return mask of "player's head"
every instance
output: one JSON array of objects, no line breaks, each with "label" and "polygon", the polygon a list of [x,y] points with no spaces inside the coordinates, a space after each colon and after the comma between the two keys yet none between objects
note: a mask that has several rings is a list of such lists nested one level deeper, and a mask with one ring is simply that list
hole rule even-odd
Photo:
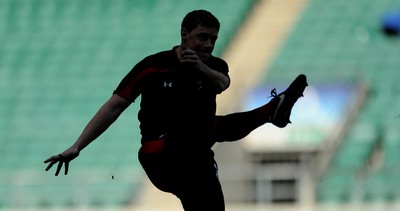
[{"label": "player's head", "polygon": [[199,25],[201,25],[212,28],[216,28],[218,31],[220,28],[220,23],[216,17],[210,12],[205,10],[196,10],[189,12],[184,18],[182,22],[181,27],[186,29],[189,33]]},{"label": "player's head", "polygon": [[204,10],[195,10],[188,13],[184,18],[181,25],[181,44],[197,52],[198,56],[204,61],[208,59],[212,52],[214,48],[215,43],[218,37],[218,33],[220,28],[220,23],[214,15],[208,11]]}]

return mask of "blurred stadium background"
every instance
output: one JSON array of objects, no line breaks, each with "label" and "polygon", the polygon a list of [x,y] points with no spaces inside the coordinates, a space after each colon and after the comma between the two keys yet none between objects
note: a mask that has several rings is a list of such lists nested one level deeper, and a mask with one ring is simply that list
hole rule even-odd
[{"label": "blurred stadium background", "polygon": [[226,59],[230,65],[232,87],[218,99],[220,114],[244,110],[266,101],[272,87],[281,91],[300,73],[307,74],[310,85],[293,111],[293,125],[279,131],[270,125],[263,126],[240,142],[218,144],[215,148],[220,166],[220,176],[225,192],[228,210],[386,210],[400,210],[400,99],[400,37],[390,36],[382,32],[382,21],[388,11],[400,10],[400,0],[290,0],[201,0],[58,0],[0,0],[0,210],[181,210],[179,203],[173,196],[159,192],[150,185],[137,160],[140,137],[136,118],[138,103],[130,107],[110,129],[88,148],[71,164],[70,175],[54,177],[54,172],[45,172],[43,161],[50,156],[63,150],[73,142],[86,124],[134,64],[147,55],[170,48],[179,42],[179,29],[181,20],[188,11],[201,8],[209,10],[217,16],[222,24],[215,54]]}]

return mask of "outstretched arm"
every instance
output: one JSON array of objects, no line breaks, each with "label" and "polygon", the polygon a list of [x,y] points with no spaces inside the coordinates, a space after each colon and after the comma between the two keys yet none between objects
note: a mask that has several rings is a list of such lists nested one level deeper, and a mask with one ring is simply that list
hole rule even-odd
[{"label": "outstretched arm", "polygon": [[43,162],[49,163],[46,169],[47,172],[54,164],[59,163],[56,172],[56,176],[58,175],[61,169],[63,164],[65,164],[65,174],[68,174],[69,162],[74,159],[79,155],[79,152],[87,146],[104,132],[119,116],[130,104],[130,101],[123,98],[116,94],[114,94],[98,111],[94,116],[89,122],[85,128],[82,133],[74,144],[66,150],[60,154],[52,156]]}]

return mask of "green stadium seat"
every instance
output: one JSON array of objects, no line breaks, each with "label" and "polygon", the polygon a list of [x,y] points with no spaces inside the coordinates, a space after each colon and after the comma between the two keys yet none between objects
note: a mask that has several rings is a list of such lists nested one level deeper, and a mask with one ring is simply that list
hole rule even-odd
[{"label": "green stadium seat", "polygon": [[363,195],[363,199],[368,202],[378,201],[393,202],[400,200],[400,186],[398,182],[398,179],[400,175],[400,171],[395,167],[382,167],[370,173],[366,178],[364,183],[362,187]]},{"label": "green stadium seat", "polygon": [[325,173],[325,175],[321,181],[317,185],[317,200],[322,203],[345,203],[351,201],[353,194],[353,190],[356,184],[356,179],[354,171],[350,171],[347,169],[341,168],[343,169],[336,168],[329,171]]},{"label": "green stadium seat", "polygon": [[[214,12],[221,22],[223,27],[220,31],[220,41],[215,50],[216,55],[221,55],[225,48],[251,7],[254,1],[240,0],[233,4],[227,0],[220,1],[208,0],[204,1],[170,0],[125,0],[117,1],[99,0],[77,1],[43,1],[1,0],[0,5],[0,38],[3,42],[0,51],[0,132],[1,136],[0,143],[0,208],[26,208],[45,207],[106,206],[124,206],[134,200],[140,187],[140,180],[143,176],[137,157],[137,151],[140,145],[139,123],[136,119],[139,106],[137,102],[120,117],[118,121],[76,160],[71,163],[70,174],[66,177],[53,177],[54,172],[44,172],[43,160],[64,149],[75,141],[85,125],[105,100],[109,98],[120,81],[142,57],[156,52],[169,49],[180,42],[179,31],[181,20],[186,13],[193,9],[206,8]],[[76,197],[77,189],[81,189],[85,195],[83,198]],[[94,182],[87,181],[88,173],[93,178],[104,178]],[[124,179],[111,180],[111,173],[116,174],[116,178],[120,178],[122,173]],[[225,15],[228,9],[230,15]]]},{"label": "green stadium seat", "polygon": [[400,131],[396,126],[395,124],[391,126],[388,126],[383,138],[382,148],[384,155],[384,165],[390,167],[398,167],[400,164]]},{"label": "green stadium seat", "polygon": [[359,169],[360,170],[366,166],[375,146],[376,146],[378,138],[378,131],[375,125],[364,122],[359,123],[352,126],[349,132],[343,140],[333,159],[332,167]]},{"label": "green stadium seat", "polygon": [[[308,4],[283,46],[266,72],[265,81],[285,81],[289,77],[302,72],[308,76],[310,84],[340,76],[356,76],[365,82],[370,91],[365,102],[357,115],[355,124],[370,124],[373,132],[367,129],[356,132],[358,126],[349,128],[349,135],[345,136],[332,160],[331,165],[327,172],[340,168],[353,169],[368,168],[368,162],[371,152],[382,142],[382,148],[384,155],[384,166],[398,166],[400,162],[400,144],[397,143],[400,139],[393,130],[397,130],[400,103],[396,99],[400,89],[400,75],[398,71],[400,64],[399,56],[400,51],[398,39],[388,39],[380,30],[379,23],[381,16],[385,11],[399,5],[391,0],[368,2],[360,0],[349,1],[341,0],[330,1],[322,0],[312,0]],[[381,181],[383,176],[392,177],[393,171],[385,171],[379,176],[370,178],[368,172],[364,172],[360,180],[368,185],[364,186],[368,190],[366,196],[371,198],[378,197],[380,191],[386,191],[385,186]],[[337,198],[343,198],[342,190],[331,193],[328,188],[322,188],[326,185],[322,181],[318,199],[330,198],[330,194]],[[367,137],[360,138],[356,133],[366,133]],[[331,176],[328,172],[326,178],[329,184]],[[376,192],[371,192],[374,188]]]}]

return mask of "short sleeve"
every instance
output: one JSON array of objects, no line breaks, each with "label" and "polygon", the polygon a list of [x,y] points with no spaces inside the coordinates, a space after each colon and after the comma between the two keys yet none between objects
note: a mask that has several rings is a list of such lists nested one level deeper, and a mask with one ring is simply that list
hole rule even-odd
[{"label": "short sleeve", "polygon": [[139,95],[141,94],[143,86],[143,81],[145,80],[146,74],[150,68],[148,67],[148,63],[146,59],[144,59],[132,68],[130,72],[125,76],[114,91],[113,93],[118,95],[129,101],[134,102]]}]

